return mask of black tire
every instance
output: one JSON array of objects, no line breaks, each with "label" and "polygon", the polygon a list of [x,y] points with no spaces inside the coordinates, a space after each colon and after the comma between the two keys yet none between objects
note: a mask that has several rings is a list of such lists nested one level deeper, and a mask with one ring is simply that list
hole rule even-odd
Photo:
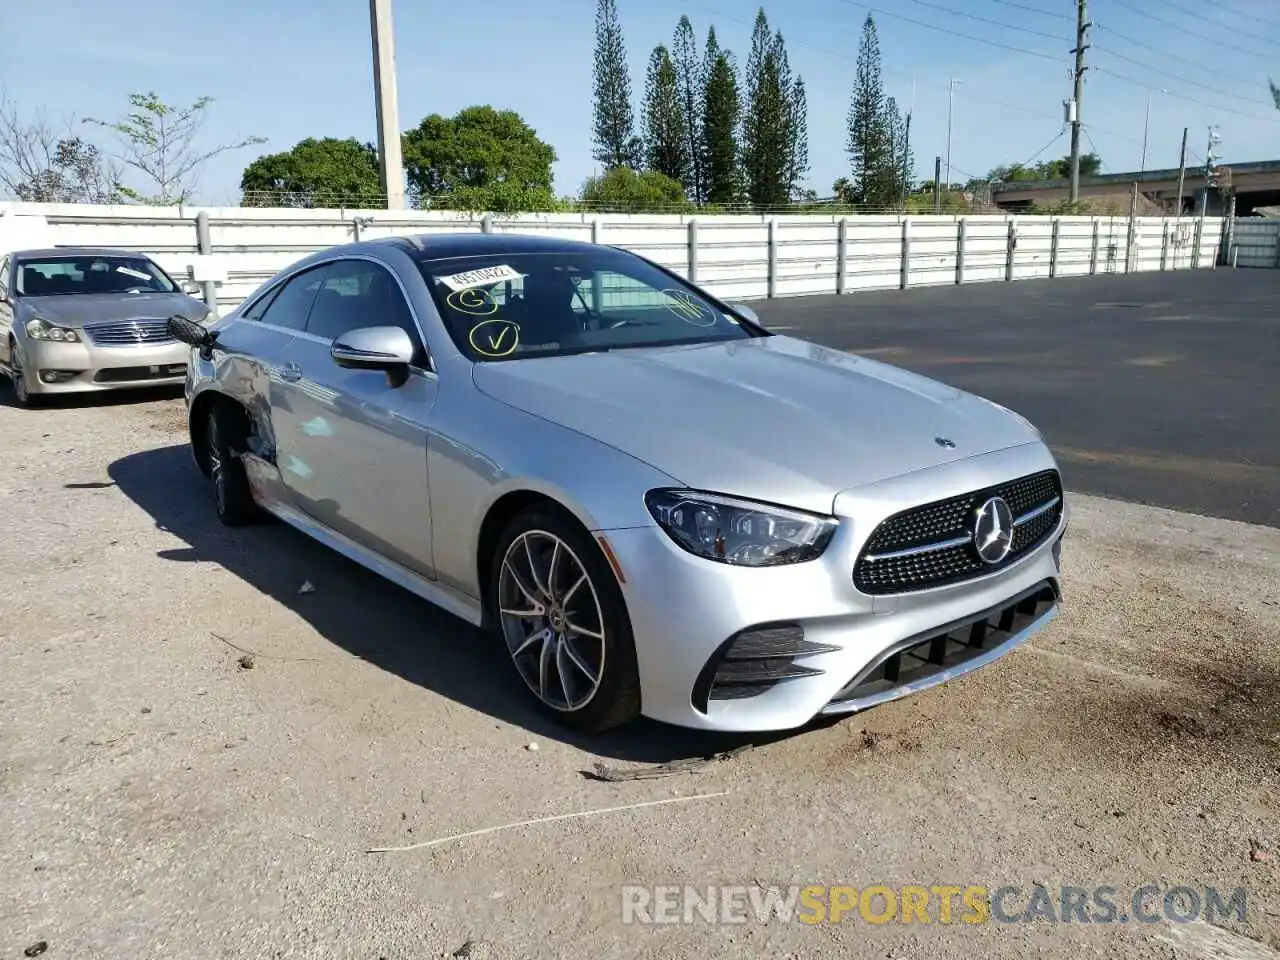
[{"label": "black tire", "polygon": [[[559,723],[584,733],[597,734],[630,722],[639,716],[641,707],[641,689],[632,630],[623,595],[612,569],[598,545],[572,515],[547,504],[533,507],[519,514],[510,521],[499,538],[490,569],[488,597],[491,628],[542,712]],[[501,606],[503,564],[512,546],[532,532],[548,533],[563,542],[586,574],[597,601],[602,639],[591,644],[602,649],[596,690],[583,705],[568,709],[549,705],[533,687],[517,662],[505,630]]]},{"label": "black tire", "polygon": [[262,514],[253,499],[243,462],[235,452],[231,444],[241,427],[222,405],[214,405],[208,412],[205,436],[205,456],[213,489],[215,510],[220,522],[227,526],[238,527],[257,522]]},{"label": "black tire", "polygon": [[17,406],[25,408],[31,408],[38,405],[39,397],[30,393],[28,389],[25,371],[20,357],[19,348],[15,340],[11,338],[9,342],[9,370],[10,388]]}]

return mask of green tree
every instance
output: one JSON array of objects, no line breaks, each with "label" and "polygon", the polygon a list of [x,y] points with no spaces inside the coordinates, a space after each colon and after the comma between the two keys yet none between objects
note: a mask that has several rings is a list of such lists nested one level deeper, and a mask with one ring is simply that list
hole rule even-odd
[{"label": "green tree", "polygon": [[772,35],[764,11],[760,7],[756,16],[746,74],[746,104],[742,135],[742,162],[748,199],[759,208],[784,205],[791,199],[797,152],[793,81],[781,33]]},{"label": "green tree", "polygon": [[877,29],[873,18],[869,13],[864,21],[856,67],[856,75],[848,116],[847,150],[851,166],[849,194],[851,202],[866,207],[886,208],[895,205],[899,195],[894,189],[896,179],[893,175],[892,130],[887,121],[886,101],[881,79],[881,62]]},{"label": "green tree", "polygon": [[741,172],[739,162],[738,132],[741,115],[741,107],[736,68],[731,52],[719,49],[714,30],[710,28],[704,60],[706,76],[702,99],[701,153],[704,159],[705,183],[704,202],[721,205],[739,202],[741,198]]},{"label": "green tree", "polygon": [[[789,199],[801,199],[806,193],[803,185],[809,170],[807,114],[807,95],[802,77],[798,76],[787,86],[790,92],[788,98],[788,137],[789,147],[787,177]],[[781,34],[777,39],[781,45]]]},{"label": "green tree", "polygon": [[261,156],[248,165],[242,174],[241,187],[244,206],[274,206],[297,207],[376,205],[383,199],[376,150],[373,144],[359,142],[354,138],[306,138],[287,151]]},{"label": "green tree", "polygon": [[647,167],[677,181],[683,181],[689,169],[688,141],[677,71],[665,46],[659,45],[652,52],[648,69],[643,113],[645,158]]},{"label": "green tree", "polygon": [[640,138],[635,135],[631,85],[621,25],[617,13],[615,0],[598,0],[594,66],[594,158],[608,168],[623,166],[637,167],[641,164],[642,146]]},{"label": "green tree", "polygon": [[85,121],[113,131],[121,145],[117,159],[143,176],[149,184],[145,191],[122,186],[120,191],[131,199],[153,204],[168,205],[189,201],[196,186],[200,169],[208,160],[225,152],[267,142],[264,137],[253,136],[207,148],[197,145],[197,139],[214,99],[204,96],[185,106],[170,105],[164,102],[153,92],[131,94],[128,99],[133,111],[120,120],[110,122],[92,118]]},{"label": "green tree", "polygon": [[894,203],[907,194],[912,177],[911,172],[914,165],[908,140],[908,118],[899,111],[895,98],[886,96],[883,124],[888,137],[890,162],[882,173],[884,193],[894,198]]},{"label": "green tree", "polygon": [[678,212],[689,208],[683,186],[677,181],[655,170],[636,171],[628,167],[619,166],[610,169],[600,176],[589,178],[583,186],[581,200],[596,210],[604,212],[636,213],[641,212]]},{"label": "green tree", "polygon": [[[987,180],[1017,181],[1065,180],[1070,177],[1070,155],[1032,165],[1017,163],[998,166],[989,171]],[[1082,176],[1097,176],[1101,171],[1102,161],[1096,153],[1090,152],[1080,156],[1080,172]]]},{"label": "green tree", "polygon": [[1269,88],[1277,109],[1280,110],[1280,87],[1273,81],[1269,81]]},{"label": "green tree", "polygon": [[699,63],[696,38],[689,17],[682,16],[675,31],[672,48],[672,58],[677,76],[678,93],[685,133],[687,166],[679,178],[684,185],[687,196],[697,204],[705,200],[705,177],[702,150],[702,102],[705,79],[703,65]]},{"label": "green tree", "polygon": [[467,107],[451,118],[431,113],[415,128],[406,132],[402,138],[406,178],[417,206],[502,212],[548,210],[554,205],[552,164],[558,159],[554,147],[542,141],[516,112],[483,105]]}]

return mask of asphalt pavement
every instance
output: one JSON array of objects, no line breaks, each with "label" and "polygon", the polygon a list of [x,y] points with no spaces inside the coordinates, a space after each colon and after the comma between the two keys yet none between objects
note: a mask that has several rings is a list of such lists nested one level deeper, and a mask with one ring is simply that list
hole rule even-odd
[{"label": "asphalt pavement", "polygon": [[901,366],[995,400],[1035,421],[1058,457],[1068,489],[1189,512],[1280,527],[1280,270],[1221,269],[989,283],[758,301],[751,304],[770,329]]}]

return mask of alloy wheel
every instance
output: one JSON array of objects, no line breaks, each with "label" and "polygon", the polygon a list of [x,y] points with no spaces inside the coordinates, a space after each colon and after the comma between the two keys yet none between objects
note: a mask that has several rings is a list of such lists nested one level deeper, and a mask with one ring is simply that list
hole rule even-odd
[{"label": "alloy wheel", "polygon": [[546,705],[562,713],[583,709],[599,690],[605,665],[605,625],[599,597],[584,564],[564,540],[545,530],[527,530],[516,537],[506,551],[500,570],[497,597],[502,633],[519,673],[534,694]]}]

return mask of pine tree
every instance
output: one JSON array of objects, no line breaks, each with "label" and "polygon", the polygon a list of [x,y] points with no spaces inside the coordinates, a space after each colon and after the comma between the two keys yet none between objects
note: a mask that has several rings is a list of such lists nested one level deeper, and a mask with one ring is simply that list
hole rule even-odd
[{"label": "pine tree", "polygon": [[639,166],[641,158],[641,141],[635,135],[630,79],[621,27],[614,0],[598,0],[594,70],[594,158],[608,169],[619,166]]},{"label": "pine tree", "polygon": [[743,128],[742,159],[748,197],[753,204],[762,209],[784,205],[790,196],[788,179],[792,143],[789,79],[783,75],[788,70],[780,37],[772,36],[762,7],[756,17],[747,69],[747,103]]},{"label": "pine tree", "polygon": [[807,97],[802,76],[792,76],[781,32],[775,35],[774,45],[777,61],[779,65],[780,87],[784,93],[785,109],[784,129],[785,165],[784,184],[788,201],[801,197],[808,170]]},{"label": "pine tree", "polygon": [[692,25],[687,16],[681,16],[673,39],[672,56],[677,76],[679,99],[685,128],[687,168],[678,178],[684,184],[687,197],[697,203],[703,202],[705,192],[701,144],[701,103],[705,80],[702,67],[698,62],[697,44]]},{"label": "pine tree", "polygon": [[683,181],[688,169],[688,142],[684,111],[681,100],[677,71],[665,46],[659,44],[652,52],[649,63],[643,114],[645,159],[647,167],[677,181]]},{"label": "pine tree", "polygon": [[712,204],[731,204],[739,201],[741,196],[741,173],[739,163],[738,132],[741,110],[736,67],[731,52],[720,50],[713,30],[709,30],[705,57],[706,81],[702,104],[702,151],[705,173],[705,202]]},{"label": "pine tree", "polygon": [[879,43],[874,19],[869,13],[864,22],[856,69],[856,76],[848,116],[847,150],[850,158],[852,193],[855,204],[874,207],[889,206],[894,200],[890,184],[885,184],[884,171],[893,164],[889,141],[890,137],[885,120],[885,96],[882,88]]}]

